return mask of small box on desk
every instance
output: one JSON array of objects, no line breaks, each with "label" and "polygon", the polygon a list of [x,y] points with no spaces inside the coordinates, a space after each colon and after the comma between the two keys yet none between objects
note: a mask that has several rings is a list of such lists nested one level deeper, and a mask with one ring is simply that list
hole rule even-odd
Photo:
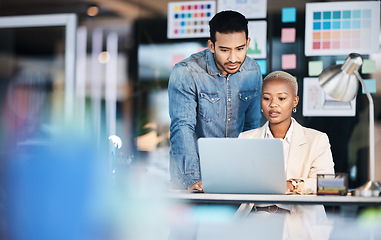
[{"label": "small box on desk", "polygon": [[347,194],[348,186],[348,177],[346,173],[339,173],[335,174],[317,174],[317,195],[345,195]]}]

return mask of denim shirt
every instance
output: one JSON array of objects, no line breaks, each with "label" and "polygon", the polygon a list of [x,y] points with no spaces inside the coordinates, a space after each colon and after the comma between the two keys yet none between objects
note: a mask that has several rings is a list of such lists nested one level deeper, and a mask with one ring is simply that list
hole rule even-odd
[{"label": "denim shirt", "polygon": [[171,180],[174,185],[185,189],[189,186],[201,180],[200,168],[197,143],[197,138],[208,137],[219,137],[232,138],[237,137],[241,132],[259,127],[261,115],[260,108],[260,101],[262,78],[259,66],[255,60],[246,57],[238,72],[225,76],[216,66],[212,52],[207,49],[201,52],[196,53],[175,65],[171,73],[168,86],[169,104],[169,112],[171,120],[170,133],[171,148],[170,153],[170,170]]}]

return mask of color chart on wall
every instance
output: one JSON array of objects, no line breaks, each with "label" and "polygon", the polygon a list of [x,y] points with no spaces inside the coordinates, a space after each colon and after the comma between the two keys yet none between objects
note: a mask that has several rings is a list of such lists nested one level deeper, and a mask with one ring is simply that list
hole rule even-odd
[{"label": "color chart on wall", "polygon": [[167,37],[170,38],[188,38],[209,37],[209,21],[214,15],[216,10],[216,6],[215,1],[187,1],[185,2],[172,2],[168,3],[168,14]]},{"label": "color chart on wall", "polygon": [[379,2],[373,1],[364,1],[360,2],[343,2],[321,3],[306,3],[306,21],[305,44],[305,56],[328,55],[346,55],[352,52],[363,54],[377,53],[379,49],[380,8]]}]

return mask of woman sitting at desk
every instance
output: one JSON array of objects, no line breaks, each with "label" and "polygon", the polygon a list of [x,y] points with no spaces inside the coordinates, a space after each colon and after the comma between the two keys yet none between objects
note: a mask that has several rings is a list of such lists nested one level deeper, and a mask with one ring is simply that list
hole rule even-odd
[{"label": "woman sitting at desk", "polygon": [[[286,172],[288,191],[302,193],[311,193],[316,192],[316,181],[317,174],[334,174],[334,165],[328,137],[325,133],[312,129],[301,126],[291,115],[296,112],[296,107],[299,101],[299,97],[297,96],[298,86],[295,78],[286,72],[280,71],[275,71],[266,76],[263,81],[262,86],[261,107],[264,115],[268,121],[262,127],[244,132],[239,135],[240,138],[282,138]],[[300,179],[302,182],[291,181],[291,179]]]}]

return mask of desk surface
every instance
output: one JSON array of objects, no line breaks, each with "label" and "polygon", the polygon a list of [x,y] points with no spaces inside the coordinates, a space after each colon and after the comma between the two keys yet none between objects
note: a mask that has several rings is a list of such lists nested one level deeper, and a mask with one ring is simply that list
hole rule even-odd
[{"label": "desk surface", "polygon": [[173,191],[168,195],[171,199],[179,201],[183,201],[203,203],[273,203],[296,204],[313,204],[336,205],[356,205],[377,206],[381,206],[381,197],[371,197],[349,196],[340,196],[332,195],[326,196],[318,195],[284,195],[262,194],[227,194],[205,193],[192,193],[185,191]]}]

